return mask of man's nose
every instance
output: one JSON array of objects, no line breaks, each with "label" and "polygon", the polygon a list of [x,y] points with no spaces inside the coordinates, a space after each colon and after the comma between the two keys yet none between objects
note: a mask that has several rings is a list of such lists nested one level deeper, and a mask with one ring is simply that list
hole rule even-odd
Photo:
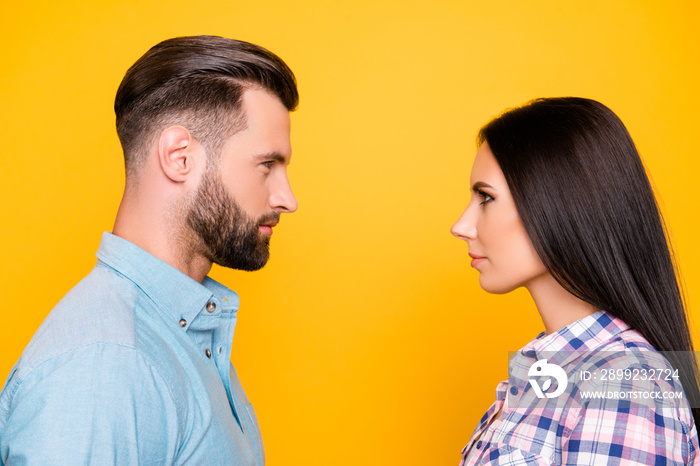
[{"label": "man's nose", "polygon": [[290,213],[296,211],[298,207],[298,203],[292,191],[288,178],[285,176],[283,180],[281,180],[279,184],[271,195],[270,200],[271,207],[276,211]]}]

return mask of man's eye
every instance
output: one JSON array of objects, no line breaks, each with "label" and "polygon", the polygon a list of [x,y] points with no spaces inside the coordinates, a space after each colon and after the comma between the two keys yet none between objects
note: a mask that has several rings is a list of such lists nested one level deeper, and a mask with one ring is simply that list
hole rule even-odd
[{"label": "man's eye", "polygon": [[274,161],[267,161],[262,163],[266,168],[270,169],[274,163]]},{"label": "man's eye", "polygon": [[477,190],[477,194],[482,198],[482,202],[479,203],[481,204],[485,204],[489,202],[494,200],[494,198],[485,192],[481,190]]}]

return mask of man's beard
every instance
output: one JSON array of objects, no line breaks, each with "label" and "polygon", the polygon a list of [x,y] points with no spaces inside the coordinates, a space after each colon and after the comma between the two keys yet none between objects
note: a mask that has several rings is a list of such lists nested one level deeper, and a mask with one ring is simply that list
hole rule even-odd
[{"label": "man's beard", "polygon": [[279,214],[274,212],[257,219],[252,219],[226,191],[218,171],[210,167],[203,176],[199,187],[188,208],[186,220],[189,227],[199,239],[201,253],[210,261],[225,267],[248,271],[258,270],[264,266],[269,258],[269,246],[270,236],[259,233],[259,224],[279,221]]}]

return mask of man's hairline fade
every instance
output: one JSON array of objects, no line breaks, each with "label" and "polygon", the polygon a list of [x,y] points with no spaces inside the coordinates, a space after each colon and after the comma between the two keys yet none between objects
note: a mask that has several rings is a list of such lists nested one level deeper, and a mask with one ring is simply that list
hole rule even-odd
[{"label": "man's hairline fade", "polygon": [[[229,109],[221,112],[219,125],[214,124],[212,129],[211,121],[205,118],[197,118],[197,111],[193,109],[185,109],[161,114],[154,120],[148,128],[144,128],[142,138],[143,144],[132,148],[133,152],[125,154],[125,161],[130,159],[127,169],[127,178],[136,177],[145,164],[149,152],[156,143],[162,132],[171,127],[180,126],[186,129],[194,139],[204,147],[208,156],[208,164],[214,163],[218,158],[226,140],[235,134],[247,128],[247,115],[241,101],[246,91],[254,89],[266,90],[250,83],[238,82],[234,84],[240,87],[240,96],[238,100],[230,103]],[[212,139],[212,133],[217,134]],[[208,130],[201,127],[208,126]]]},{"label": "man's hairline fade", "polygon": [[205,148],[212,159],[216,158],[225,140],[237,132],[246,128],[246,117],[242,104],[244,92],[253,89],[264,90],[277,97],[289,111],[295,110],[299,99],[294,74],[280,58],[262,47],[246,42],[214,36],[189,36],[165,40],[153,47],[130,67],[120,85],[115,100],[115,110],[118,134],[123,147],[128,183],[140,172],[146,161],[148,152],[161,132],[168,127],[177,125],[185,127]]}]

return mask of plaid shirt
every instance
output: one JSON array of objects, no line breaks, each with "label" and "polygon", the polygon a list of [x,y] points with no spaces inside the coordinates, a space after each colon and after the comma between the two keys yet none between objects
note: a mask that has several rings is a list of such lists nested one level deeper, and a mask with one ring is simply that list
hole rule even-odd
[{"label": "plaid shirt", "polygon": [[[615,317],[600,310],[547,336],[544,332],[511,357],[508,378],[496,387],[496,400],[480,421],[469,442],[462,451],[461,465],[627,465],[634,464],[649,465],[694,464],[699,447],[697,430],[687,401],[672,367],[640,334]],[[671,394],[671,398],[660,398],[659,393]],[[563,381],[557,378],[557,374],[565,376]],[[549,377],[541,377],[545,371]]]}]

